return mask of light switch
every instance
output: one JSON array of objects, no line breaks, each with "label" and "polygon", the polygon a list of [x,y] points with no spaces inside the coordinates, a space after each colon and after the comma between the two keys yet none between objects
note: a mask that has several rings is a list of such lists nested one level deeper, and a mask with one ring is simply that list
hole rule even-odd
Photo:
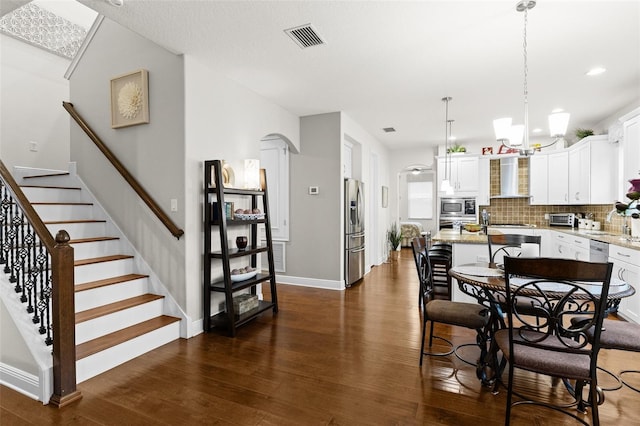
[{"label": "light switch", "polygon": [[173,212],[177,212],[178,210],[178,200],[176,199],[171,199],[171,211]]},{"label": "light switch", "polygon": [[310,186],[309,189],[309,195],[318,195],[319,193],[319,187],[317,186]]},{"label": "light switch", "polygon": [[37,152],[38,150],[38,143],[34,141],[30,141],[29,144],[29,150],[33,152]]}]

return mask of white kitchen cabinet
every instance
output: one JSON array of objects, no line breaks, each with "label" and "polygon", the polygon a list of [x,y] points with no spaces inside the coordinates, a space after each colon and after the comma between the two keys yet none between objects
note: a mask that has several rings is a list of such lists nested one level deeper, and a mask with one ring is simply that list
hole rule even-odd
[{"label": "white kitchen cabinet", "polygon": [[552,231],[545,229],[535,229],[533,234],[541,237],[540,250],[540,257],[552,257],[551,250],[552,246],[551,239],[551,235]]},{"label": "white kitchen cabinet", "polygon": [[617,191],[618,199],[622,200],[626,199],[626,192],[629,187],[628,180],[640,178],[640,108],[638,108],[621,118],[623,130],[622,156],[622,175],[619,182],[619,190]]},{"label": "white kitchen cabinet", "polygon": [[545,205],[549,204],[548,188],[549,180],[549,169],[548,154],[537,153],[529,158],[529,183],[530,205]]},{"label": "white kitchen cabinet", "polygon": [[[437,162],[438,168],[437,172],[438,180],[438,190],[440,190],[442,181],[448,177],[445,174],[445,167],[447,173],[450,177],[450,182],[454,189],[456,195],[469,196],[477,196],[479,188],[479,184],[478,173],[479,169],[478,162],[479,160],[477,156],[459,154],[450,156],[450,162],[447,164],[446,158],[438,158]],[[441,191],[439,195],[445,195]]]},{"label": "white kitchen cabinet", "polygon": [[478,187],[477,205],[490,205],[490,159],[487,157],[480,157],[478,160]]},{"label": "white kitchen cabinet", "polygon": [[551,246],[550,257],[587,261],[590,261],[590,239],[556,231],[549,231],[551,234]]},{"label": "white kitchen cabinet", "polygon": [[563,150],[548,155],[548,204],[555,205],[563,205],[568,203],[568,179],[569,175],[568,166],[568,151]]},{"label": "white kitchen cabinet", "polygon": [[588,144],[582,144],[568,152],[568,170],[569,168],[568,184],[569,204],[588,204],[590,199],[590,152]]},{"label": "white kitchen cabinet", "polygon": [[625,319],[640,324],[640,266],[640,251],[619,246],[613,245],[609,245],[609,259],[614,265],[612,277],[618,278],[628,283],[636,289],[636,293],[632,296],[623,298],[620,303],[618,314]]}]

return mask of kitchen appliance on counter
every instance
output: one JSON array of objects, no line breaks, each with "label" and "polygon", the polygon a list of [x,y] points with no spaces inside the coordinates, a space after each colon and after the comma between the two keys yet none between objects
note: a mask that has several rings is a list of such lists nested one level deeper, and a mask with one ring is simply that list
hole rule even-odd
[{"label": "kitchen appliance on counter", "polygon": [[345,244],[345,284],[348,288],[354,283],[363,278],[364,274],[365,258],[365,239],[364,216],[364,184],[358,180],[352,179],[345,179]]},{"label": "kitchen appliance on counter", "polygon": [[558,226],[577,227],[577,218],[576,214],[572,213],[549,213],[549,226]]},{"label": "kitchen appliance on counter", "polygon": [[472,223],[478,223],[477,207],[476,206],[476,198],[441,198],[440,202],[439,223],[439,229],[453,228],[454,222],[460,222],[462,225]]}]

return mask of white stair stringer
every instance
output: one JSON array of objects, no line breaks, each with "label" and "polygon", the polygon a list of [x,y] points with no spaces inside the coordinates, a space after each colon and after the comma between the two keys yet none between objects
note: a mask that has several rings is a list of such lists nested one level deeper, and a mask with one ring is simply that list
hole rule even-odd
[{"label": "white stair stringer", "polygon": [[[67,174],[46,173],[43,177],[23,178],[40,174],[39,170],[21,169],[16,173],[16,180],[53,236],[62,228],[69,233],[76,263],[74,270],[74,281],[76,286],[75,309],[77,319],[92,310],[98,311],[95,315],[76,323],[77,379],[79,383],[180,337],[190,337],[187,324],[192,323],[159,279],[102,207],[77,175],[72,162],[71,172]],[[110,305],[121,305],[128,300],[148,296],[155,293],[158,297],[135,306],[110,310]],[[126,335],[128,330],[133,330],[134,337]]]}]

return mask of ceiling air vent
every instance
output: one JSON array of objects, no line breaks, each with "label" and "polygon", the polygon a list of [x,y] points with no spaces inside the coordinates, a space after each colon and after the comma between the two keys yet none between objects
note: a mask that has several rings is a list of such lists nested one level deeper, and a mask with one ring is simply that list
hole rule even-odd
[{"label": "ceiling air vent", "polygon": [[325,43],[310,23],[304,25],[284,30],[301,48],[305,48],[325,44]]},{"label": "ceiling air vent", "polygon": [[396,132],[396,129],[392,127],[387,127],[382,129],[385,133],[389,133]]}]

